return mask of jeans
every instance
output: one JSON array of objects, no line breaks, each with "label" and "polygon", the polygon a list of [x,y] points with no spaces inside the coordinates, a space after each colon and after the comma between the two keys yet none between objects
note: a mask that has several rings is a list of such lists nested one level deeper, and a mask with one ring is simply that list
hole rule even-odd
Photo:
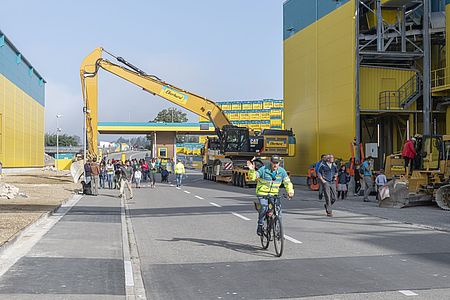
[{"label": "jeans", "polygon": [[125,188],[127,188],[128,189],[130,194],[130,198],[133,198],[133,193],[130,181],[127,180],[123,178],[121,178],[120,183],[120,195],[123,196],[124,196]]},{"label": "jeans", "polygon": [[319,179],[319,200],[321,200],[323,196],[323,184]]},{"label": "jeans", "polygon": [[[264,219],[268,209],[269,201],[269,197],[271,196],[257,196],[258,204],[260,205],[257,205],[258,211],[258,219],[257,224],[259,225],[263,225],[264,223]],[[281,204],[278,205],[280,205],[280,209],[278,213],[278,216],[281,220]]]},{"label": "jeans", "polygon": [[408,174],[409,171],[409,175],[411,175],[414,168],[414,159],[412,158],[404,157],[405,174]]},{"label": "jeans", "polygon": [[99,176],[97,175],[91,177],[91,187],[93,195],[98,195]]},{"label": "jeans", "polygon": [[100,188],[104,188],[105,187],[105,183],[106,177],[105,175],[101,175],[99,176],[100,184]]},{"label": "jeans", "polygon": [[141,173],[143,173],[143,180],[145,183],[148,179],[149,170],[148,172],[148,170],[145,170]]},{"label": "jeans", "polygon": [[141,180],[140,178],[135,178],[136,188],[140,188],[140,184]]},{"label": "jeans", "polygon": [[113,187],[113,178],[114,174],[107,174],[107,180],[109,189],[112,189]]},{"label": "jeans", "polygon": [[176,174],[176,183],[177,187],[181,186],[182,182],[182,180],[183,174]]},{"label": "jeans", "polygon": [[326,181],[323,185],[325,200],[325,204],[326,212],[331,214],[332,212],[332,206],[336,200],[336,185],[334,182],[330,182],[332,183]]},{"label": "jeans", "polygon": [[372,178],[371,176],[364,176],[365,187],[364,194],[364,201],[369,201],[369,196],[372,190],[373,185]]},{"label": "jeans", "polygon": [[359,180],[355,180],[355,187],[354,191],[355,195],[359,195],[359,193],[361,189],[361,181]]},{"label": "jeans", "polygon": [[156,182],[156,173],[152,171],[149,175],[150,181],[151,181],[151,185],[154,186]]}]

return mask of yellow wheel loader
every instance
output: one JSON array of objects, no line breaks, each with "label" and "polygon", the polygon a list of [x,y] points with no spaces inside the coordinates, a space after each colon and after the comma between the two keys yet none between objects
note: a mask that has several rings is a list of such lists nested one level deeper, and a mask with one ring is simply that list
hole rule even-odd
[{"label": "yellow wheel loader", "polygon": [[385,173],[388,178],[394,178],[388,183],[389,191],[389,196],[379,201],[380,207],[403,207],[428,204],[435,202],[444,210],[450,210],[450,140],[450,135],[445,135],[441,136],[426,136],[417,140],[416,145],[417,151],[419,166],[416,166],[409,177],[409,169],[404,167],[404,160],[400,154],[393,154],[385,158]]}]

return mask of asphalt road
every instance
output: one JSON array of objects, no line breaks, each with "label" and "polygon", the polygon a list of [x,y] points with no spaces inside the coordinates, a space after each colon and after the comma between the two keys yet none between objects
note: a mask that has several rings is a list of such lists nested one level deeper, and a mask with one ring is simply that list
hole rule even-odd
[{"label": "asphalt road", "polygon": [[[364,213],[363,203],[357,210],[349,209],[351,202],[336,202],[333,218],[326,218],[322,203],[316,199],[316,195],[306,191],[298,191],[294,199],[283,203],[286,240],[284,255],[280,258],[275,257],[272,244],[268,250],[262,250],[256,233],[256,213],[252,207],[254,189],[242,189],[218,183],[204,181],[199,173],[189,173],[181,190],[169,184],[158,184],[154,190],[146,186],[134,190],[135,197],[126,203],[134,234],[130,234],[131,245],[135,239],[140,271],[147,299],[277,299],[281,298],[328,299],[450,299],[450,242],[449,233],[404,223],[393,218],[382,218]],[[126,264],[120,230],[120,202],[116,191],[102,190],[100,197],[84,197],[22,257],[0,278],[0,299],[124,299],[128,292]]]},{"label": "asphalt road", "polygon": [[[151,155],[151,152],[149,151],[125,151],[126,159],[135,159],[139,160],[140,159],[144,159],[146,154]],[[116,160],[121,159],[122,155],[122,152],[118,153],[112,153],[107,156],[109,160],[110,159],[114,159]]]},{"label": "asphalt road", "polygon": [[146,291],[148,299],[265,299],[315,297],[322,296],[327,299],[403,299],[415,294],[422,299],[450,299],[450,285],[450,240],[448,234],[363,214],[336,209],[334,218],[325,217],[322,202],[317,201],[310,192],[299,192],[294,200],[284,203],[284,221],[287,238],[285,252],[282,258],[275,258],[272,245],[267,251],[261,249],[256,232],[256,213],[252,208],[253,189],[244,190],[222,184],[203,181],[200,175],[190,175],[181,189],[161,184],[154,190],[141,190],[137,192],[138,197],[129,205],[137,241]]}]

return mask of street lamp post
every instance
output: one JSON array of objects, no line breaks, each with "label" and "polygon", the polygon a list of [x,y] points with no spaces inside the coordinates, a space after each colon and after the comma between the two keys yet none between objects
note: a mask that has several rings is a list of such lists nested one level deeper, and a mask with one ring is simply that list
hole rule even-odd
[{"label": "street lamp post", "polygon": [[59,133],[61,130],[61,128],[59,128],[59,118],[63,116],[64,115],[58,114],[56,114],[56,158],[55,156],[56,165],[55,163],[56,169],[56,174],[58,174],[58,167],[59,153]]}]

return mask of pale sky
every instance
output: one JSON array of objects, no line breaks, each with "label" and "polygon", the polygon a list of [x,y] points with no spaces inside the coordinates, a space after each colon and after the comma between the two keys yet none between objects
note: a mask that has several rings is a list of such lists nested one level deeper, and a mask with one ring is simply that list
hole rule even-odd
[{"label": "pale sky", "polygon": [[[133,1],[79,0],[75,1],[51,0],[33,1],[1,0],[2,16],[0,20],[0,28],[46,80],[46,132],[54,132],[56,127],[56,113],[64,114],[59,123],[65,133],[82,135],[82,106],[79,67],[82,59],[95,48],[101,46],[113,53],[126,59],[145,71],[181,88],[189,90],[215,101],[272,98],[282,99],[282,0],[190,0],[137,0]],[[101,71],[99,86],[99,121],[128,121],[145,122],[153,119],[160,110],[174,105],[163,99],[153,96],[114,76]],[[189,113],[189,121],[196,122],[199,118]]]}]

